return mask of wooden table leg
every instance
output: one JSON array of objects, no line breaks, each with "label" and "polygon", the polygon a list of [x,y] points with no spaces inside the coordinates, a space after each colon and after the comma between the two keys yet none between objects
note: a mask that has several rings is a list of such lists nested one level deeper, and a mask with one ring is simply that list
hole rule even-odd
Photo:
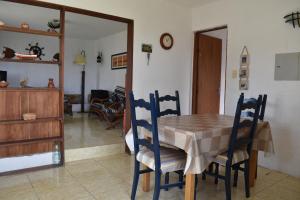
[{"label": "wooden table leg", "polygon": [[195,182],[195,174],[187,174],[186,177],[185,193],[185,200],[194,200],[194,196]]},{"label": "wooden table leg", "polygon": [[255,183],[255,178],[256,174],[257,164],[258,151],[256,150],[252,150],[250,158],[249,171],[249,183],[250,187],[254,187]]}]

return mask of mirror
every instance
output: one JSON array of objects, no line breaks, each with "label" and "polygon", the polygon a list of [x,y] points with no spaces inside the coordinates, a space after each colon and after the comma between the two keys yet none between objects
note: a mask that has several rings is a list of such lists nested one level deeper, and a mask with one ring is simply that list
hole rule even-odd
[{"label": "mirror", "polygon": [[296,53],[288,53],[276,54],[275,59],[275,73],[274,80],[279,80],[277,81],[285,80],[287,81],[300,80],[300,52]]}]

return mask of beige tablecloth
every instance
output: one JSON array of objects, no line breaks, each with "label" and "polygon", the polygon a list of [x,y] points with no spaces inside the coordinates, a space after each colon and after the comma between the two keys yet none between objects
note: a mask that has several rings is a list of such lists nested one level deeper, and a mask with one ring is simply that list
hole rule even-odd
[{"label": "beige tablecloth", "polygon": [[[164,143],[171,145],[183,150],[187,153],[187,162],[185,168],[185,173],[199,174],[205,170],[211,162],[213,158],[217,156],[218,154],[226,152],[228,147],[231,130],[233,125],[234,117],[223,115],[187,115],[185,116],[163,117],[158,120],[158,124],[159,140]],[[253,150],[263,151],[269,153],[274,153],[274,149],[270,126],[268,122],[259,122],[256,131],[253,143]],[[148,131],[146,129],[142,129],[142,135],[150,136]],[[243,135],[244,131],[240,131],[239,135]]]}]

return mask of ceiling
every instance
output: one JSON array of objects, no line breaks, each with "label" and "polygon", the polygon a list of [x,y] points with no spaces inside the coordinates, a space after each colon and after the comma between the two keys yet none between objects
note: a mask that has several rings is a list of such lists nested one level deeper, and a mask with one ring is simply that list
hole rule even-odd
[{"label": "ceiling", "polygon": [[176,3],[190,7],[199,6],[211,3],[219,0],[167,0],[167,1]]},{"label": "ceiling", "polygon": [[[65,32],[66,37],[73,38],[94,40],[113,34],[123,31],[127,30],[127,24],[104,19],[82,15],[68,12],[66,13]],[[27,22],[31,28],[43,30],[48,30],[47,22],[54,19],[59,19],[59,13],[58,11],[45,8],[36,7],[22,4],[10,3],[11,2],[0,1],[0,20],[4,22],[7,25],[15,26],[19,27],[22,22]]]}]

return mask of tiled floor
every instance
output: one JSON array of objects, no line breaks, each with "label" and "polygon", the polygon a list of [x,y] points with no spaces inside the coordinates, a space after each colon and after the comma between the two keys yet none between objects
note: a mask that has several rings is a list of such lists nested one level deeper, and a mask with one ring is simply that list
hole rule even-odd
[{"label": "tiled floor", "polygon": [[[0,199],[10,200],[14,199],[27,200],[96,200],[125,200],[130,199],[133,163],[132,157],[124,154],[119,155],[89,160],[78,161],[71,163],[67,163],[65,167],[34,172],[25,174],[10,176],[0,177]],[[251,196],[250,200],[300,200],[300,180],[281,173],[262,168],[259,168],[258,179],[255,186],[251,191]],[[205,182],[200,181],[198,189],[197,199],[209,200],[216,199],[225,199],[224,186],[222,182],[217,185],[214,184],[212,178],[209,176]],[[184,190],[174,188],[167,192],[162,190],[160,200],[177,200],[184,198]],[[242,176],[240,176],[238,187],[232,189],[233,200],[246,199],[244,193]],[[146,194],[139,189],[136,200],[148,200],[152,199],[152,191]]]},{"label": "tiled floor", "polygon": [[99,146],[124,143],[122,136],[121,138],[122,132],[121,126],[110,130],[106,130],[107,125],[104,121],[100,121],[97,117],[93,115],[90,117],[88,117],[88,114],[84,114],[74,113],[74,117],[66,116],[65,119],[64,124],[65,146],[66,149],[70,149],[88,147]]}]

